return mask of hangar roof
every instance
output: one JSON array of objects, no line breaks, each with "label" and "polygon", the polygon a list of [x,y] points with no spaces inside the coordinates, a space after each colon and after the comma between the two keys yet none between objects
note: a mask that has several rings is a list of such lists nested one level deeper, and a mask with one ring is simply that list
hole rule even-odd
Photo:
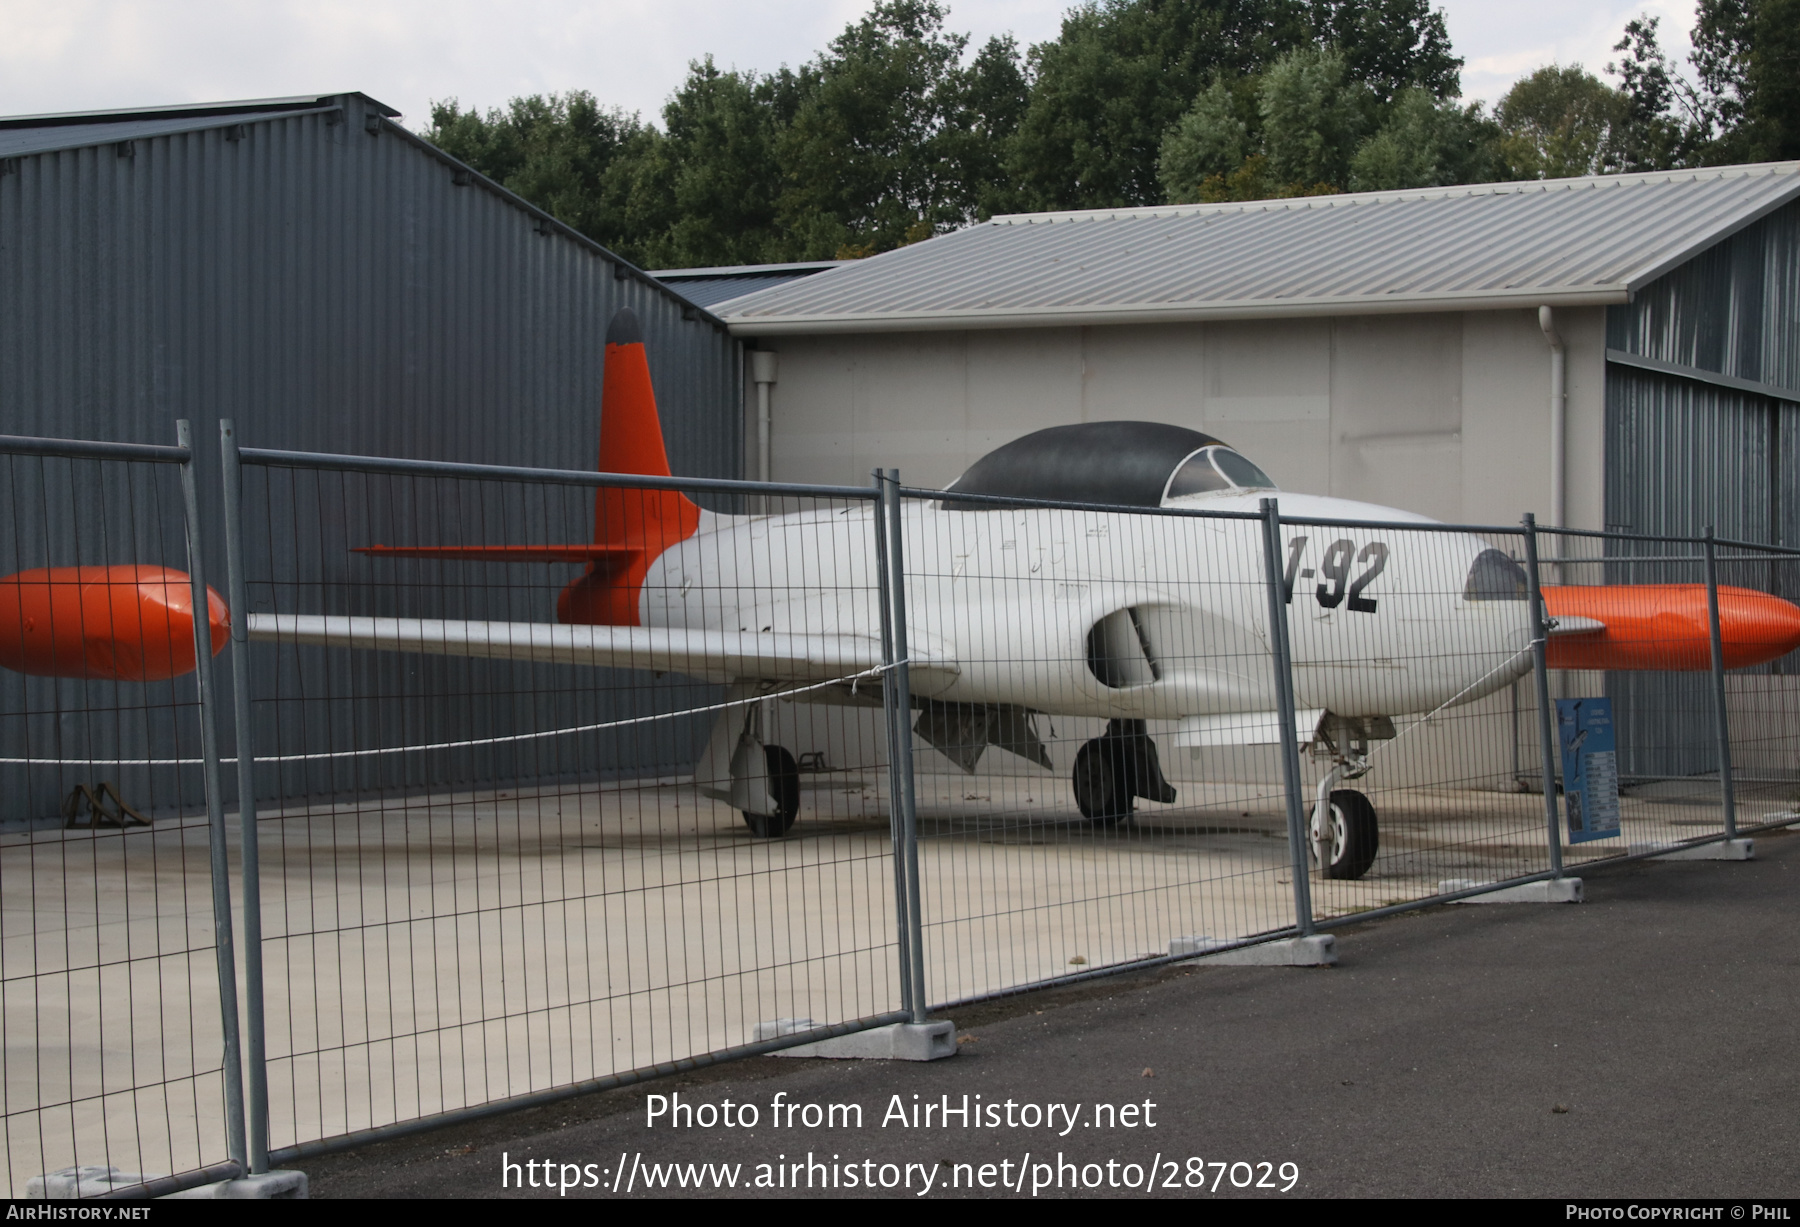
[{"label": "hangar roof", "polygon": [[738,335],[914,331],[1483,309],[1616,303],[1694,255],[1800,196],[1800,161],[1692,170],[1219,204],[1007,215],[954,233],[732,300],[720,312]]},{"label": "hangar roof", "polygon": [[771,264],[651,270],[648,275],[671,287],[694,304],[710,309],[733,298],[829,270],[849,262],[833,260]]},{"label": "hangar roof", "polygon": [[[306,96],[119,110],[0,117],[0,158],[154,137],[166,134],[256,122],[304,111],[328,109],[341,104],[342,96]],[[392,118],[400,112],[362,94],[365,104]]]}]

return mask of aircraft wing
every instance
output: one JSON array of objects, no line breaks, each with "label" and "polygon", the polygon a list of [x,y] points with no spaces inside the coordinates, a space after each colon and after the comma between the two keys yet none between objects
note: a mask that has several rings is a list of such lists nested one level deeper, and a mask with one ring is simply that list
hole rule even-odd
[{"label": "aircraft wing", "polygon": [[[356,616],[251,613],[248,617],[248,636],[255,641],[413,653],[676,672],[719,683],[749,678],[794,683],[829,681],[868,671],[883,664],[879,640],[854,634],[743,633],[714,630]],[[915,659],[912,668],[953,675],[958,671],[953,661]]]},{"label": "aircraft wing", "polygon": [[352,552],[377,557],[433,559],[451,561],[547,563],[560,562],[583,562],[644,552],[640,546],[598,543],[551,545],[502,546],[484,545],[460,546],[397,547],[380,545],[353,548]]}]

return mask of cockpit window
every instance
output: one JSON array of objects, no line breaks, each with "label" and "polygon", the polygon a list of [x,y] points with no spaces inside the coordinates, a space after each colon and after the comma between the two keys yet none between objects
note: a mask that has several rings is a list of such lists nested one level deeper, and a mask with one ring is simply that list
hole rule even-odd
[{"label": "cockpit window", "polygon": [[1517,561],[1498,549],[1489,549],[1482,552],[1473,563],[1465,587],[1464,598],[1471,601],[1486,600],[1527,600],[1529,595],[1529,581],[1526,573]]},{"label": "cockpit window", "polygon": [[1229,448],[1212,448],[1212,458],[1215,465],[1235,486],[1246,489],[1275,489],[1275,484],[1262,470],[1240,454]]},{"label": "cockpit window", "polygon": [[1164,500],[1234,489],[1275,489],[1274,484],[1262,470],[1234,450],[1220,446],[1210,446],[1192,453],[1176,470],[1170,480]]}]

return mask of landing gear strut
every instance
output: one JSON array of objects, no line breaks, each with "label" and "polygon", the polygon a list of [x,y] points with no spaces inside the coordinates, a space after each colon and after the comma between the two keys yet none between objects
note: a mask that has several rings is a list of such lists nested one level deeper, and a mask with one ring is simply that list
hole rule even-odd
[{"label": "landing gear strut", "polygon": [[1177,793],[1162,775],[1155,745],[1147,733],[1145,720],[1112,719],[1101,737],[1087,741],[1077,754],[1072,775],[1073,792],[1080,812],[1095,825],[1115,825],[1132,815],[1135,797],[1165,803],[1175,802]]},{"label": "landing gear strut", "polygon": [[1330,758],[1334,765],[1320,781],[1310,823],[1310,849],[1313,861],[1328,880],[1359,880],[1373,864],[1380,844],[1376,810],[1366,795],[1356,790],[1333,788],[1339,781],[1359,778],[1370,770],[1367,737],[1359,738],[1340,729],[1336,738],[1322,729],[1313,751]]},{"label": "landing gear strut", "polygon": [[[795,822],[800,802],[799,767],[789,749],[764,743],[764,702],[751,702],[742,707],[730,707],[719,716],[694,774],[701,793],[722,801],[739,811],[749,829],[758,837],[773,838],[787,834]],[[754,682],[736,682],[727,693],[733,704],[755,696],[760,686]]]},{"label": "landing gear strut", "polygon": [[791,752],[780,746],[764,746],[767,775],[766,793],[775,803],[773,813],[762,814],[745,811],[741,816],[756,836],[768,838],[783,836],[792,827],[799,807],[800,791],[797,762]]}]

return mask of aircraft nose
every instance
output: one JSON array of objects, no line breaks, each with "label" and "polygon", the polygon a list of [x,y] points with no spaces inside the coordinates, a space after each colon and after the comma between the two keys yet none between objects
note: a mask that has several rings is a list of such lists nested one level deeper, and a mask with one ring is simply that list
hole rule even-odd
[{"label": "aircraft nose", "polygon": [[1800,606],[1770,594],[1749,589],[1721,586],[1718,591],[1721,644],[1725,667],[1735,669],[1769,662],[1800,648]]}]

